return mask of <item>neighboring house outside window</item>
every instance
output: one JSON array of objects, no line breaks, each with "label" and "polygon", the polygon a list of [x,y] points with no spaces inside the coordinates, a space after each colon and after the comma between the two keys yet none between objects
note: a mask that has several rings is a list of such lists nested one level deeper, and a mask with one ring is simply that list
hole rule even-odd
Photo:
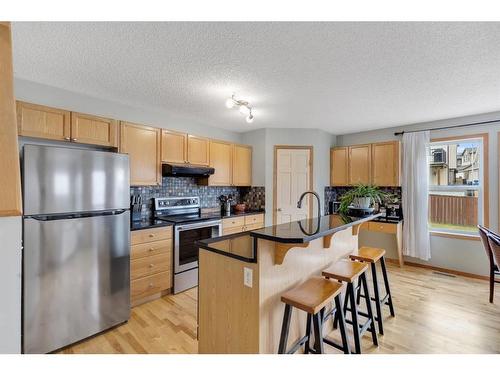
[{"label": "neighboring house outside window", "polygon": [[464,234],[477,234],[477,225],[485,222],[484,218],[485,212],[483,161],[483,138],[477,138],[449,140],[443,141],[433,141],[428,149],[429,177],[429,230],[437,232]]}]

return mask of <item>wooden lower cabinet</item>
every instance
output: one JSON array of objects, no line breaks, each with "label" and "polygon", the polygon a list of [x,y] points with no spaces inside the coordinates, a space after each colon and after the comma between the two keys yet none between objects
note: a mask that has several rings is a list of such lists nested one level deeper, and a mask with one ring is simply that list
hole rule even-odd
[{"label": "wooden lower cabinet", "polygon": [[150,300],[158,298],[168,293],[172,285],[172,227],[161,227],[157,228],[139,230],[131,232],[131,262],[130,267],[131,289],[131,305],[135,306]]},{"label": "wooden lower cabinet", "polygon": [[251,230],[261,229],[264,225],[264,213],[237,217],[226,218],[222,220],[223,234],[224,235],[239,233]]}]

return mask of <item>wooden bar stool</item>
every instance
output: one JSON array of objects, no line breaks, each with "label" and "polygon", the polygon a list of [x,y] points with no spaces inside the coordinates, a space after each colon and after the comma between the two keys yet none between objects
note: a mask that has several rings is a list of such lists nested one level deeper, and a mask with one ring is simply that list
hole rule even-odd
[{"label": "wooden bar stool", "polygon": [[[338,312],[340,328],[342,336],[342,346],[337,346],[346,353],[349,353],[349,349],[346,332],[345,320],[340,297],[343,286],[341,283],[323,278],[318,276],[309,279],[303,283],[282,295],[281,301],[285,303],[284,315],[278,352],[280,354],[291,354],[297,351],[300,346],[305,345],[304,350],[306,354],[312,352],[316,354],[320,354],[324,353],[323,340],[323,318],[326,304],[327,306],[333,299]],[[301,338],[288,350],[286,350],[291,318],[292,306],[307,313],[307,318],[306,335]],[[314,347],[314,351],[311,351],[310,345],[311,329],[311,320],[314,328],[314,334],[315,340]]]},{"label": "wooden bar stool", "polygon": [[[352,324],[353,328],[353,333],[355,345],[355,353],[361,354],[361,337],[367,331],[371,332],[373,344],[378,346],[378,341],[371,304],[370,296],[366,279],[366,272],[369,266],[363,263],[345,260],[337,262],[327,269],[322,272],[323,276],[347,283],[346,294],[343,309],[344,316],[349,309],[352,319],[345,322]],[[363,287],[367,308],[367,321],[363,324],[359,324],[358,309],[355,294],[355,283]],[[333,320],[335,329],[339,322],[336,315]],[[332,345],[325,337],[325,342]],[[330,313],[328,313],[325,320],[329,317]]]},{"label": "wooden bar stool", "polygon": [[[383,335],[384,333],[383,328],[382,305],[388,305],[389,307],[391,316],[395,316],[393,303],[387,273],[385,261],[385,251],[384,249],[369,247],[362,247],[350,255],[350,259],[370,264],[373,284],[374,292],[375,297],[371,298],[375,302],[376,310],[376,315],[375,319],[378,323],[379,333]],[[380,261],[385,288],[386,295],[381,298],[378,286],[376,263]],[[357,294],[357,302],[359,303],[361,297],[362,297],[360,289],[358,285]]]}]

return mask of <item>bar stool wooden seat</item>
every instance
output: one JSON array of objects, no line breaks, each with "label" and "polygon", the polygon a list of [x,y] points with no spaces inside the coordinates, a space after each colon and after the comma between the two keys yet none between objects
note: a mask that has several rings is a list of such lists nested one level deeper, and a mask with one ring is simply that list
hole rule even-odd
[{"label": "bar stool wooden seat", "polygon": [[[361,337],[367,331],[371,332],[373,344],[378,346],[378,341],[371,304],[370,296],[366,279],[366,272],[368,268],[367,264],[359,262],[344,260],[334,264],[322,272],[322,276],[347,283],[346,294],[343,309],[345,315],[348,309],[351,313],[351,320],[346,319],[346,322],[352,324],[355,347],[355,353],[361,354]],[[356,283],[363,287],[367,308],[367,321],[363,324],[359,324],[358,308],[355,295]],[[335,329],[339,321],[334,316],[334,327]],[[329,339],[325,338],[324,341],[328,344],[332,345]],[[325,317],[326,321],[332,313],[328,313]]]},{"label": "bar stool wooden seat", "polygon": [[[342,345],[337,346],[346,353],[349,353],[345,322],[341,300],[341,292],[343,288],[343,284],[335,281],[326,279],[318,276],[309,279],[303,283],[282,295],[281,301],[285,303],[285,308],[278,353],[281,354],[291,354],[297,351],[303,345],[305,345],[304,350],[306,354],[312,352],[319,354],[324,353],[323,340],[323,319],[325,308],[334,299],[338,316],[342,338]],[[301,338],[288,350],[286,350],[291,318],[292,306],[307,313],[307,318],[306,335]],[[311,321],[314,328],[314,334],[315,340],[313,352],[310,347],[311,327]]]},{"label": "bar stool wooden seat", "polygon": [[[387,273],[385,261],[385,249],[363,246],[356,251],[350,254],[350,259],[370,264],[373,284],[374,292],[374,297],[370,298],[375,301],[376,311],[375,321],[377,321],[380,335],[384,333],[383,328],[382,306],[387,305],[389,306],[391,316],[395,316],[394,308]],[[386,295],[381,298],[378,285],[376,262],[380,262]],[[358,305],[362,296],[364,298],[358,285],[357,292],[357,300]]]}]

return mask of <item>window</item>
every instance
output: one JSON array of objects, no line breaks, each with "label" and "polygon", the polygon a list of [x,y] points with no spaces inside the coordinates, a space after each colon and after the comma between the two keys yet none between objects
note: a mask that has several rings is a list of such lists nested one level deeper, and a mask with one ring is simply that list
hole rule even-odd
[{"label": "window", "polygon": [[432,142],[428,150],[429,178],[429,227],[431,231],[442,232],[448,232],[460,234],[477,234],[477,225],[484,223],[485,206],[484,195],[483,147],[484,137],[478,138],[460,139]]}]

